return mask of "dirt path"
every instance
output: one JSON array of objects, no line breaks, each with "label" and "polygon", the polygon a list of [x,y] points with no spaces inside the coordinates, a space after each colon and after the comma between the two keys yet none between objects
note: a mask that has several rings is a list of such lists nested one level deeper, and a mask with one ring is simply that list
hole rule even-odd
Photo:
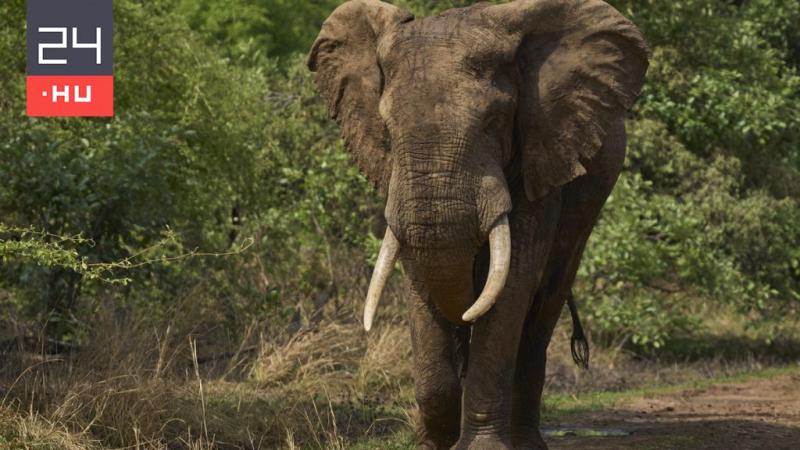
[{"label": "dirt path", "polygon": [[551,437],[547,439],[551,449],[651,449],[790,450],[800,450],[800,374],[791,374],[768,379],[719,384],[704,388],[625,401],[608,410],[584,414],[571,418],[567,426],[618,429],[631,434],[621,437]]}]

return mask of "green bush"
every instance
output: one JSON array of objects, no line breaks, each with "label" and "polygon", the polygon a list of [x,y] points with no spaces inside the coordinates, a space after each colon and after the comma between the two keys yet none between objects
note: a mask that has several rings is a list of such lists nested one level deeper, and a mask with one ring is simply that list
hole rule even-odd
[{"label": "green bush", "polygon": [[[172,305],[193,286],[211,278],[212,292],[245,290],[248,302],[276,301],[276,285],[256,297],[236,280],[258,261],[268,260],[267,272],[285,284],[300,287],[311,278],[324,248],[342,241],[357,246],[363,241],[372,198],[365,181],[350,164],[310,85],[311,78],[299,57],[292,57],[281,67],[274,63],[255,69],[231,64],[218,50],[207,45],[165,1],[143,3],[132,1],[115,1],[116,117],[108,119],[40,119],[24,117],[24,2],[16,1],[0,5],[1,27],[0,55],[6,63],[0,68],[0,91],[5,93],[0,104],[0,173],[0,215],[7,226],[31,228],[60,236],[81,235],[94,245],[74,244],[77,260],[95,264],[123,260],[152,247],[170,233],[173,243],[162,248],[164,263],[126,269],[121,275],[132,280],[123,290],[92,282],[73,266],[38,264],[34,261],[4,258],[4,284],[12,286],[29,313],[54,320],[70,318],[72,325],[57,328],[60,335],[84,321],[98,302],[108,295],[150,308],[156,317],[160,308]],[[169,259],[186,253],[226,253],[247,238],[259,239],[238,265],[212,258]],[[232,210],[241,216],[239,227],[232,224]]]},{"label": "green bush", "polygon": [[[340,0],[318,2],[189,0],[115,1],[116,117],[108,119],[37,119],[25,117],[24,1],[10,0],[0,4],[0,213],[5,232],[0,232],[0,288],[16,307],[5,313],[47,321],[57,336],[80,335],[101,302],[111,301],[154,318],[189,298],[233,334],[247,321],[268,319],[277,324],[296,312],[297,304],[321,291],[342,294],[346,286],[335,286],[333,272],[353,258],[367,275],[366,261],[376,248],[369,232],[382,203],[345,154],[337,129],[317,97],[303,59],[320,26]],[[613,339],[627,338],[644,347],[660,346],[679,333],[694,333],[704,312],[721,305],[761,321],[777,321],[796,310],[800,296],[800,95],[799,0],[682,0],[678,1],[612,0],[613,4],[640,25],[654,53],[647,83],[629,121],[629,155],[624,172],[587,247],[577,286],[592,328]],[[397,2],[421,15],[473,4],[473,0],[404,0]],[[101,282],[102,278],[131,280],[125,287]],[[107,268],[102,277],[92,277],[90,268]],[[156,264],[123,264],[135,258]],[[42,233],[25,241],[24,231]]]},{"label": "green bush", "polygon": [[178,11],[185,17],[192,28],[199,31],[209,43],[217,46],[236,61],[248,65],[263,64],[267,58],[286,57],[296,52],[305,52],[310,47],[324,20],[344,0],[327,0],[305,1],[279,0],[180,0],[177,4]]}]

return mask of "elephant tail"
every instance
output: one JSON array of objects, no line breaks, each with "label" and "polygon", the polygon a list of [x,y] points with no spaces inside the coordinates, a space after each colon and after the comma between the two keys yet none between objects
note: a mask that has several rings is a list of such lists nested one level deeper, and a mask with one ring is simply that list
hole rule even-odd
[{"label": "elephant tail", "polygon": [[570,311],[573,327],[573,332],[571,338],[570,345],[572,357],[577,366],[588,370],[589,366],[590,353],[589,344],[584,332],[580,319],[572,290],[570,289],[567,299],[567,303]]}]

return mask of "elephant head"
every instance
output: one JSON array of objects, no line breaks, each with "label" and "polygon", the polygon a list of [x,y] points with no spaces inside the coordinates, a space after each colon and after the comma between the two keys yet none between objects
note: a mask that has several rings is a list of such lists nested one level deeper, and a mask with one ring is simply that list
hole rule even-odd
[{"label": "elephant head", "polygon": [[[534,202],[586,172],[582,163],[594,157],[612,124],[625,114],[641,88],[649,54],[638,29],[617,11],[601,0],[521,0],[499,5],[481,4],[418,20],[398,7],[376,0],[351,0],[338,7],[324,24],[307,60],[310,70],[315,71],[318,90],[341,129],[347,147],[364,173],[387,197],[385,215],[388,225],[368,294],[364,323],[369,330],[376,305],[396,259],[401,255],[405,266],[424,282],[432,300],[447,318],[456,323],[472,322],[489,310],[504,286],[511,258],[511,239],[507,217],[517,199]],[[488,240],[490,252],[489,272],[481,294],[474,300],[473,267],[476,256]]]}]

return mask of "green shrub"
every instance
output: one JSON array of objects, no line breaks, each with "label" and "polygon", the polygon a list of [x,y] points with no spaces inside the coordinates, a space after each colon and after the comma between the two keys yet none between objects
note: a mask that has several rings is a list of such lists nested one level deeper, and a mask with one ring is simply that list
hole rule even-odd
[{"label": "green shrub", "polygon": [[[0,213],[5,226],[30,228],[61,236],[80,235],[94,244],[75,243],[76,260],[96,264],[124,260],[149,248],[171,233],[172,245],[162,248],[166,258],[162,264],[131,268],[121,275],[132,280],[123,290],[94,283],[72,265],[47,266],[20,260],[4,261],[4,284],[13,286],[28,310],[47,318],[70,317],[81,323],[93,310],[95,304],[110,295],[151,309],[155,317],[200,282],[212,293],[232,291],[249,303],[239,311],[259,311],[263,301],[275,301],[280,284],[301,287],[314,279],[326,248],[344,242],[358,246],[365,238],[372,198],[365,181],[346,159],[336,132],[317,100],[301,57],[292,57],[282,68],[273,63],[257,69],[234,65],[187,27],[182,17],[161,1],[142,3],[130,0],[115,2],[116,38],[115,43],[116,117],[108,119],[38,119],[24,116],[24,1],[0,5],[0,55],[6,62],[0,69],[0,91],[17,93],[1,97],[0,120]],[[195,253],[226,253],[250,237],[258,240],[238,264],[212,258],[170,259],[174,256]],[[266,272],[280,281],[255,296],[240,278],[266,261]],[[241,216],[239,227],[232,224],[232,210]],[[70,328],[59,327],[59,335]]]},{"label": "green shrub", "polygon": [[669,137],[664,125],[649,119],[629,124],[629,166],[622,175],[609,199],[586,251],[581,269],[582,282],[579,291],[589,304],[591,320],[605,333],[629,335],[635,344],[659,346],[676,333],[688,331],[698,325],[696,315],[704,305],[732,305],[742,313],[770,321],[782,318],[798,295],[797,246],[800,223],[796,219],[800,206],[792,199],[776,200],[762,191],[747,193],[740,187],[741,167],[735,158],[720,156],[707,162],[687,151],[678,141]]},{"label": "green shrub", "polygon": [[[336,286],[333,274],[353,258],[365,277],[377,243],[369,232],[382,203],[345,154],[337,129],[317,97],[303,59],[321,24],[340,0],[318,2],[185,0],[179,2],[123,0],[115,1],[116,117],[109,119],[37,119],[24,117],[24,1],[12,0],[0,4],[0,58],[0,215],[4,227],[46,233],[28,243],[32,253],[19,253],[19,233],[5,239],[0,287],[19,306],[14,313],[59,324],[52,332],[65,336],[87,326],[99,302],[112,301],[155,318],[189,298],[228,330],[242,330],[242,324],[265,319],[278,324],[294,316],[305,299],[346,294],[347,286]],[[700,313],[721,304],[758,319],[775,321],[797,309],[800,293],[800,106],[798,0],[684,0],[673,2],[614,0],[613,4],[639,24],[654,52],[647,83],[629,122],[629,155],[626,168],[590,241],[577,284],[592,323],[610,338],[627,338],[642,346],[659,346],[676,334],[695,331]],[[417,14],[431,14],[474,1],[399,0]],[[111,266],[105,277],[131,280],[126,287],[103,284],[86,270]],[[143,255],[159,264],[122,266],[113,264]]]}]

